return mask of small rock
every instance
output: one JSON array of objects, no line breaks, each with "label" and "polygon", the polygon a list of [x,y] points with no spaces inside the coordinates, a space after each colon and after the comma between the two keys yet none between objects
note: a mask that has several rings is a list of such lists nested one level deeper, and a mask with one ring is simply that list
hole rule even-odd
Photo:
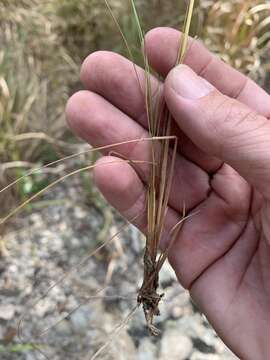
[{"label": "small rock", "polygon": [[190,360],[220,360],[220,356],[215,354],[205,354],[197,351],[195,352],[194,352],[190,358]]},{"label": "small rock", "polygon": [[224,352],[222,354],[222,358],[224,358],[224,360],[236,360],[240,358],[236,357],[236,355],[234,355],[224,344]]},{"label": "small rock", "polygon": [[7,321],[12,319],[14,317],[15,313],[15,309],[14,305],[0,305],[0,319]]},{"label": "small rock", "polygon": [[70,322],[65,319],[58,323],[55,329],[58,334],[60,335],[67,336],[72,334],[72,331]]},{"label": "small rock", "polygon": [[180,318],[183,314],[184,310],[183,308],[179,306],[176,306],[172,308],[171,315],[174,319],[176,319]]},{"label": "small rock", "polygon": [[83,211],[83,209],[81,207],[77,206],[75,207],[74,208],[74,215],[76,219],[83,219],[85,216],[85,211]]},{"label": "small rock", "polygon": [[209,354],[210,353],[214,353],[216,352],[216,348],[212,345],[210,345],[206,343],[200,338],[197,337],[192,339],[194,347],[201,352]]},{"label": "small rock", "polygon": [[137,359],[136,350],[133,342],[129,335],[124,331],[122,331],[113,341],[111,347],[112,359],[115,360],[135,360]]},{"label": "small rock", "polygon": [[131,244],[132,246],[132,248],[136,254],[140,254],[142,251],[143,246],[142,235],[139,231],[135,226],[131,225],[129,229],[130,236],[132,240]]},{"label": "small rock", "polygon": [[84,333],[85,331],[89,326],[89,325],[91,318],[90,310],[85,307],[81,307],[81,308],[75,311],[70,317],[70,318],[74,332],[80,333]]},{"label": "small rock", "polygon": [[31,352],[26,352],[25,355],[25,359],[28,360],[36,360],[36,359],[35,355]]},{"label": "small rock", "polygon": [[208,337],[208,333],[210,333],[210,337],[213,338],[215,337],[213,330],[211,328],[207,329],[203,324],[202,317],[200,314],[189,314],[191,315],[186,315],[177,320],[177,327],[181,329],[183,333],[184,333],[190,337],[195,338],[197,337],[204,340],[207,344],[209,342],[205,340],[205,337]]},{"label": "small rock", "polygon": [[165,288],[169,286],[173,283],[177,281],[175,273],[169,263],[166,261],[161,270],[159,274],[159,279],[161,284],[163,288]]},{"label": "small rock", "polygon": [[157,358],[156,355],[156,351],[157,347],[147,338],[146,338],[141,341],[141,342],[138,349],[138,360],[154,360]]},{"label": "small rock", "polygon": [[191,355],[193,346],[191,339],[183,334],[182,334],[176,329],[170,329],[165,332],[163,338],[161,342],[161,350],[159,360],[168,360],[166,359],[175,360],[185,360]]}]

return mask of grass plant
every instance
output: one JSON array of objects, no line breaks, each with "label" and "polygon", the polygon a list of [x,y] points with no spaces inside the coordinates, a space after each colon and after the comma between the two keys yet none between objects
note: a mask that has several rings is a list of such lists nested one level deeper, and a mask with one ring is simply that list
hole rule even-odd
[{"label": "grass plant", "polygon": [[[154,325],[154,318],[159,315],[159,303],[164,295],[158,293],[159,281],[159,273],[168,255],[168,250],[159,256],[159,246],[164,233],[163,233],[173,173],[174,172],[175,160],[177,149],[177,137],[173,139],[174,143],[171,151],[170,143],[171,139],[167,138],[171,135],[171,126],[172,119],[170,114],[161,98],[154,106],[153,103],[153,91],[150,78],[151,72],[147,57],[144,53],[146,93],[146,107],[149,133],[153,137],[161,136],[164,140],[159,149],[153,142],[151,151],[152,161],[148,185],[147,206],[147,225],[146,244],[144,258],[144,277],[142,285],[138,295],[138,303],[142,304],[144,311],[147,324],[151,334],[158,336],[159,332]],[[176,65],[183,62],[187,47],[187,43],[195,1],[191,0],[188,5],[183,33],[180,43],[179,53]],[[131,0],[132,11],[137,25],[139,38],[142,44],[144,40],[144,34],[137,11],[135,1]],[[176,238],[182,222],[172,229],[170,242]]]}]

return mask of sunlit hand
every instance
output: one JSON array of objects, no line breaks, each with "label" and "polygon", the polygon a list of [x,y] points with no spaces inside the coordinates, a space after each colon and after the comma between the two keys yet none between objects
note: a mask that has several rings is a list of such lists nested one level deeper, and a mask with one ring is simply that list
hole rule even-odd
[{"label": "sunlit hand", "polygon": [[[152,30],[146,37],[146,50],[151,64],[156,71],[165,78],[163,90],[167,104],[175,120],[175,130],[180,142],[167,217],[167,231],[181,218],[181,210],[184,201],[189,211],[200,210],[198,214],[186,221],[181,233],[170,254],[170,261],[181,284],[189,290],[193,299],[200,307],[225,343],[242,359],[270,359],[270,134],[270,96],[253,82],[212,55],[199,42],[191,40],[185,62],[187,66],[179,66],[173,69],[177,56],[180,35],[177,31],[165,28]],[[132,63],[120,56],[109,52],[97,52],[88,57],[82,67],[81,78],[87,90],[74,94],[67,106],[67,117],[70,125],[76,133],[95,147],[148,136],[145,103]],[[142,175],[138,176],[132,166],[118,159],[117,163],[106,166],[96,166],[94,179],[105,197],[128,220],[145,210],[146,187],[142,179],[147,179],[147,165],[140,165]],[[140,160],[149,160],[149,142],[122,145],[116,150],[128,158]],[[144,82],[144,71],[138,68],[139,81]],[[143,230],[145,224],[145,217],[135,224]],[[105,156],[98,163],[112,162],[112,157]],[[153,78],[153,88],[157,88],[157,80]]]}]

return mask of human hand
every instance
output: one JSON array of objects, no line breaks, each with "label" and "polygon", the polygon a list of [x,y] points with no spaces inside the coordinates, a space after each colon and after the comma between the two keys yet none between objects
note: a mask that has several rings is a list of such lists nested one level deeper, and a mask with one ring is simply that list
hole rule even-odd
[{"label": "human hand", "polygon": [[[181,65],[173,69],[176,60],[180,34],[173,29],[159,28],[147,33],[145,46],[150,63],[156,71],[166,79],[163,88],[164,97],[175,121],[175,133],[180,141],[166,222],[167,232],[182,216],[181,206],[185,202],[188,212],[200,210],[198,214],[185,222],[181,232],[170,253],[169,259],[181,284],[190,291],[191,296],[205,314],[224,342],[242,359],[266,359],[270,357],[270,346],[268,338],[270,333],[270,118],[270,96],[253,82],[208,52],[199,42],[191,40],[185,62],[187,66]],[[69,100],[66,111],[69,124],[76,133],[94,146],[101,146],[144,137],[148,137],[145,104],[132,63],[120,56],[109,52],[97,52],[87,58],[82,67],[81,78],[87,90],[79,92]],[[110,203],[125,217],[130,220],[145,209],[146,185],[129,164],[118,159],[117,163],[106,167],[95,167],[95,180],[101,191]],[[142,142],[122,145],[116,149],[128,158],[139,160],[150,160],[149,142]],[[111,163],[113,158],[106,151],[99,163]],[[135,225],[144,230],[146,220],[137,218]],[[147,165],[140,165],[140,171],[147,180]],[[138,69],[139,80],[144,84],[144,70]],[[153,87],[157,87],[157,80],[152,78]]]}]

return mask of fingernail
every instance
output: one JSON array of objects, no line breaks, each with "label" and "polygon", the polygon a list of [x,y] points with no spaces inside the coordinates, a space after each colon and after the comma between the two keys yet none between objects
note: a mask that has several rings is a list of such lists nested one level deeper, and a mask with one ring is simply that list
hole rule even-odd
[{"label": "fingernail", "polygon": [[209,94],[215,88],[209,83],[203,79],[187,66],[185,65],[179,65],[173,69],[171,75],[171,84],[173,88],[181,97],[192,100],[196,100],[201,98]]}]

